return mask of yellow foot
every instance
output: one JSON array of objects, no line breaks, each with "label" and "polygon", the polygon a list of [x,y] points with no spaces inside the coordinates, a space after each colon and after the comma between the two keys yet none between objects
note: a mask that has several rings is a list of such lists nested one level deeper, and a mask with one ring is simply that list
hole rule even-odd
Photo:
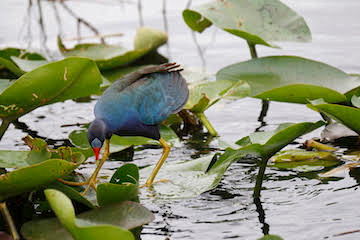
[{"label": "yellow foot", "polygon": [[83,196],[87,193],[90,187],[92,187],[95,191],[96,189],[96,184],[99,180],[94,179],[94,177],[90,177],[88,181],[82,182],[77,182],[67,181],[59,178],[58,181],[67,185],[74,186],[82,186],[87,185],[87,186],[83,192],[80,194]]},{"label": "yellow foot", "polygon": [[163,179],[159,180],[152,182],[147,181],[146,183],[140,186],[140,188],[146,187],[149,188],[154,184],[161,182],[166,182],[170,181],[166,179]]},{"label": "yellow foot", "polygon": [[88,191],[89,191],[90,187],[92,187],[96,192],[96,184],[99,180],[96,179],[96,177],[91,176],[88,181],[88,184],[84,191],[79,195],[85,196]]}]

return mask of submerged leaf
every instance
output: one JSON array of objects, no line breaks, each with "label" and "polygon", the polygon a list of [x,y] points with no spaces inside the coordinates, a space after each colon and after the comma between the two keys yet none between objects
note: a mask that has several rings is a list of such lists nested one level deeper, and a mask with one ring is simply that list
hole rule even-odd
[{"label": "submerged leaf", "polygon": [[289,150],[281,151],[270,158],[270,166],[281,168],[296,168],[302,166],[312,166],[327,167],[337,165],[341,162],[334,153],[329,152],[313,151],[308,151],[301,149],[293,149]]},{"label": "submerged leaf", "polygon": [[187,9],[183,11],[183,18],[187,25],[194,31],[202,32],[212,24],[230,33],[240,37],[254,44],[260,44],[272,47],[275,47],[268,42],[282,41],[307,42],[311,40],[311,33],[304,19],[291,9],[278,0],[254,0],[250,1],[244,0],[229,0],[225,1],[214,1],[195,7],[191,10]]}]

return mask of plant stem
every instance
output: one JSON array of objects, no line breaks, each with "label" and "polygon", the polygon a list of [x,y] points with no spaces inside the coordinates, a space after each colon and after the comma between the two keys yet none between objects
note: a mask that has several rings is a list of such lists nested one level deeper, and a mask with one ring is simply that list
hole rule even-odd
[{"label": "plant stem", "polygon": [[208,120],[204,113],[200,112],[202,113],[196,113],[196,114],[199,118],[202,123],[208,131],[212,136],[218,136],[218,133],[217,132]]},{"label": "plant stem", "polygon": [[[259,122],[263,122],[264,118],[267,114],[267,113],[269,106],[269,101],[265,100],[262,100],[262,107],[258,120]],[[250,51],[251,57],[253,59],[258,58],[258,55],[256,49],[256,45],[253,43],[249,41],[247,41],[248,46]]]},{"label": "plant stem", "polygon": [[263,158],[261,162],[260,166],[256,180],[256,184],[254,190],[253,197],[256,198],[260,198],[261,191],[262,187],[262,184],[264,177],[266,166],[267,166],[268,158]]},{"label": "plant stem", "polygon": [[0,210],[3,216],[6,223],[8,224],[9,228],[11,234],[13,239],[15,240],[19,240],[20,238],[20,237],[16,229],[15,225],[11,216],[9,212],[5,202],[0,202]]},{"label": "plant stem", "polygon": [[0,127],[0,140],[1,140],[4,134],[8,128],[10,124],[10,121],[6,120],[3,119],[1,124]]},{"label": "plant stem", "polygon": [[258,58],[258,57],[255,44],[249,41],[247,41],[247,42],[250,52],[252,59],[257,58]]}]

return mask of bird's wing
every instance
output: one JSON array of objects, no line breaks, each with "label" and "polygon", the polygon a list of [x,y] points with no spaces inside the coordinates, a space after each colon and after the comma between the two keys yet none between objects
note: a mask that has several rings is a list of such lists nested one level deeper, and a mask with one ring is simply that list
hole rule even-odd
[{"label": "bird's wing", "polygon": [[180,110],[186,103],[189,95],[189,91],[185,80],[178,71],[171,71],[169,72],[160,72],[147,75],[143,78],[130,86],[130,90],[135,98],[136,109],[139,114],[140,120],[145,124],[151,125],[159,123],[167,118],[171,114]]},{"label": "bird's wing", "polygon": [[97,102],[95,108],[95,116],[104,119],[112,130],[115,130],[122,126],[126,125],[128,121],[136,121],[138,118],[142,123],[150,125],[156,124],[164,120],[171,114],[180,110],[186,103],[189,93],[185,79],[178,73],[183,69],[175,70],[180,66],[173,63],[156,66],[146,67],[141,70],[131,74],[121,82],[117,81],[107,89]]},{"label": "bird's wing", "polygon": [[122,91],[129,86],[143,77],[149,74],[157,72],[168,72],[173,70],[174,69],[179,67],[180,66],[175,63],[164,63],[166,64],[158,65],[153,65],[144,67],[138,70],[124,76],[114,82],[104,93],[105,95],[107,91],[112,91],[114,90],[120,92]]}]

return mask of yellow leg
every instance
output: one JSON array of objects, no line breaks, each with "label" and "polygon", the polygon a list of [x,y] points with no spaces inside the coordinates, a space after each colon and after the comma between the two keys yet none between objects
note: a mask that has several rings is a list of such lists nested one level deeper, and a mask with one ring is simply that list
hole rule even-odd
[{"label": "yellow leg", "polygon": [[161,157],[159,161],[157,163],[155,167],[147,180],[145,184],[146,187],[150,187],[153,183],[156,176],[161,167],[167,158],[170,152],[170,147],[164,139],[160,138],[159,141],[163,148],[163,152]]},{"label": "yellow leg", "polygon": [[82,196],[86,195],[91,186],[92,187],[96,190],[97,176],[101,168],[107,159],[110,154],[109,147],[110,149],[110,141],[111,140],[107,139],[105,141],[105,147],[104,151],[103,156],[95,170],[91,176],[88,181],[88,185],[85,189],[81,194]]},{"label": "yellow leg", "polygon": [[94,188],[96,191],[97,176],[101,168],[108,157],[110,153],[109,150],[110,140],[106,139],[105,142],[105,147],[103,156],[95,170],[91,176],[87,181],[83,182],[73,182],[64,180],[59,178],[57,180],[67,185],[75,186],[79,186],[88,185],[85,189],[81,194],[81,195],[85,195],[88,191],[90,187]]}]

